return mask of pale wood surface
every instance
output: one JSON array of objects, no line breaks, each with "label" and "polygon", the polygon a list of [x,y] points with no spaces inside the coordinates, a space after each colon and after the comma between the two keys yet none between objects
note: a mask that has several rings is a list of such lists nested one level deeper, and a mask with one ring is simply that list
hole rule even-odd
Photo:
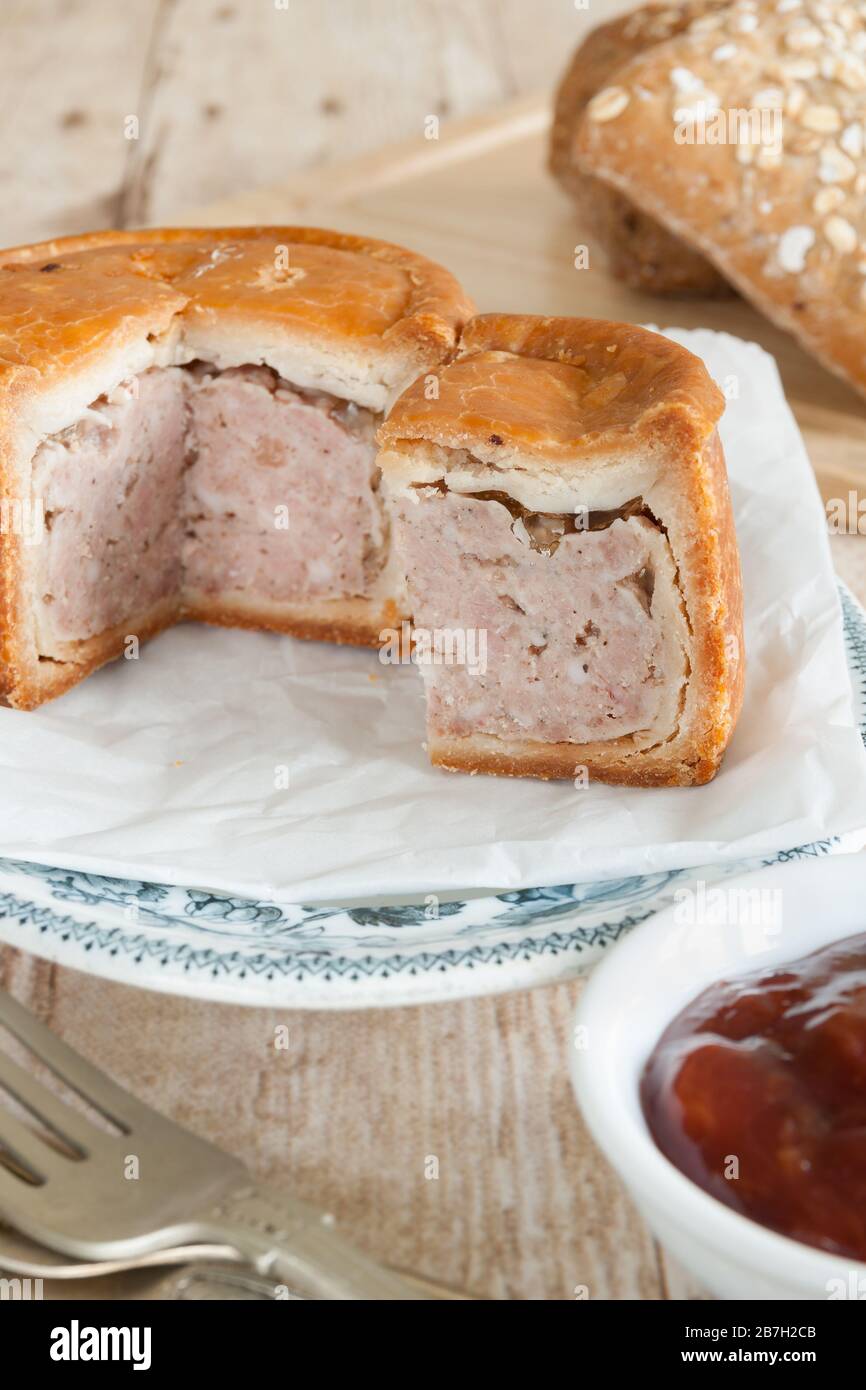
[{"label": "pale wood surface", "polygon": [[[162,220],[182,205],[211,201],[233,190],[279,181],[293,173],[356,157],[387,142],[420,135],[429,116],[438,117],[442,128],[529,91],[550,89],[567,54],[587,27],[631,6],[632,0],[594,0],[587,10],[568,0],[249,0],[3,0],[0,10],[0,173],[4,195],[0,211],[0,246],[107,226]],[[129,139],[128,117],[138,119],[137,138]]]},{"label": "pale wood surface", "polygon": [[[0,983],[37,1010],[56,1030],[158,1108],[244,1157],[259,1177],[290,1188],[333,1211],[345,1228],[381,1257],[490,1298],[569,1299],[584,1285],[592,1299],[696,1297],[700,1291],[662,1255],[590,1141],[572,1101],[565,1068],[571,1011],[581,986],[571,983],[501,998],[344,1015],[221,1007],[125,989],[1,948]],[[663,323],[710,324],[758,339],[776,350],[829,496],[866,476],[866,413],[860,401],[743,306],[668,304],[631,296],[609,282],[594,251],[589,272],[573,270],[573,246],[581,240],[572,212],[543,171],[543,107],[527,99],[493,122],[483,119],[431,141],[364,158],[362,165],[305,174],[288,186],[225,200],[198,213],[184,210],[200,185],[169,183],[173,199],[139,203],[141,213],[181,221],[319,220],[400,240],[444,260],[460,275],[482,308],[602,314]],[[837,568],[866,601],[866,544],[856,536],[832,541]],[[149,1280],[117,1278],[89,1291],[96,1296],[120,1296],[147,1288]],[[289,1025],[289,1052],[274,1051],[274,1027]],[[439,1158],[439,1180],[424,1179],[425,1158]],[[250,163],[234,178],[247,182],[262,171]]]}]

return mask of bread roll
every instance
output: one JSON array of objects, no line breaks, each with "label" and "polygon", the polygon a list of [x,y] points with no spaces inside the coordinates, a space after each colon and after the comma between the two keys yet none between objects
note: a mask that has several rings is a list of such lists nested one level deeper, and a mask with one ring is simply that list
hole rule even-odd
[{"label": "bread roll", "polygon": [[595,28],[576,51],[556,93],[550,147],[550,169],[578,206],[581,228],[586,228],[603,247],[611,272],[633,288],[654,294],[724,297],[734,294],[732,287],[705,257],[617,190],[581,169],[576,158],[577,133],[586,107],[597,94],[617,81],[616,73],[638,54],[682,31],[696,17],[717,7],[720,0],[694,0],[682,5],[651,4]]},{"label": "bread roll", "polygon": [[821,361],[866,394],[866,19],[860,6],[828,0],[738,0],[630,61],[587,109],[577,136],[576,159],[583,170],[624,195],[709,259],[760,310],[799,339]]}]

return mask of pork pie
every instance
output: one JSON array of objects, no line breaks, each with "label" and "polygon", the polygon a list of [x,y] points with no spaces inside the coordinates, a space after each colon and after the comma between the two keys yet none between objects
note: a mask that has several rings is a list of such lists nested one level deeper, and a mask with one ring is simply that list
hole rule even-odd
[{"label": "pork pie", "polygon": [[722,448],[716,428],[724,400],[698,358],[659,334],[602,320],[486,315],[473,319],[464,332],[458,358],[440,372],[436,391],[416,382],[397,401],[379,432],[384,489],[416,627],[423,634],[428,748],[432,763],[459,771],[669,786],[705,783],[718,769],[741,705],[744,672],[740,573]]},{"label": "pork pie", "polygon": [[470,305],[450,273],[418,255],[384,242],[308,228],[250,227],[221,230],[167,230],[94,234],[0,252],[0,699],[25,709],[56,696],[123,651],[130,638],[142,640],[180,619],[277,630],[305,637],[375,645],[382,627],[406,610],[399,576],[394,569],[375,459],[375,427],[396,394],[451,353]]}]

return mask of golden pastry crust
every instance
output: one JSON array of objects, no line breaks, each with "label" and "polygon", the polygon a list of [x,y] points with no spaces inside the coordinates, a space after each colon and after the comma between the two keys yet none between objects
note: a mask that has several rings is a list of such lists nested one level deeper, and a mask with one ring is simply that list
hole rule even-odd
[{"label": "golden pastry crust", "polygon": [[328,346],[396,366],[401,384],[450,352],[473,306],[449,271],[425,258],[388,242],[308,227],[257,226],[213,229],[178,228],[99,232],[0,251],[0,401],[12,384],[32,373],[44,384],[61,378],[85,357],[138,338],[143,325],[154,336],[165,332],[177,316],[189,323],[219,319],[228,331],[244,330],[302,345]]},{"label": "golden pastry crust", "polygon": [[518,449],[540,462],[552,462],[565,471],[592,452],[600,454],[661,432],[690,434],[701,443],[722,412],[724,401],[700,359],[669,339],[640,327],[606,320],[490,314],[473,317],[464,330],[456,359],[439,370],[437,395],[430,395],[426,381],[415,381],[398,400],[377,433],[381,445],[421,438],[447,447],[470,449],[479,457],[496,463],[506,448]]},{"label": "golden pastry crust", "polygon": [[516,496],[534,486],[538,496],[558,497],[557,489],[573,485],[575,499],[607,488],[605,506],[637,496],[669,539],[692,643],[685,705],[673,738],[643,749],[625,738],[587,745],[557,744],[480,735],[464,738],[429,736],[430,760],[449,769],[571,779],[585,766],[590,779],[648,786],[705,784],[717,772],[741,707],[745,671],[740,567],[723,453],[716,427],[725,401],[700,360],[680,346],[648,330],[607,321],[487,315],[472,320],[463,334],[459,358],[440,371],[438,399],[428,399],[417,382],[400,398],[380,430],[385,490],[438,481],[433,462],[441,452],[441,478],[448,484],[449,450],[467,451],[477,463],[495,471],[497,487]]},{"label": "golden pastry crust", "polygon": [[[864,254],[866,173],[866,21],[859,9],[835,0],[805,0],[795,8],[758,0],[749,7],[736,2],[631,61],[616,74],[618,114],[598,121],[588,109],[579,129],[577,158],[581,168],[613,186],[708,257],[761,311],[792,333],[826,365],[866,394]],[[755,113],[752,128],[739,117]]]},{"label": "golden pastry crust", "polygon": [[579,208],[581,219],[604,248],[611,273],[635,289],[657,294],[726,297],[735,291],[711,263],[618,191],[580,169],[575,158],[576,134],[587,104],[601,89],[617,81],[616,74],[632,57],[680,32],[694,17],[716,7],[720,0],[697,0],[679,6],[649,5],[595,28],[578,48],[556,91],[549,152],[549,168]]},{"label": "golden pastry crust", "polygon": [[199,601],[190,595],[182,607],[179,620],[193,620],[216,626],[276,632],[308,640],[332,642],[344,645],[380,647],[383,630],[398,627],[405,616],[393,600],[386,599],[378,607],[363,599],[337,599],[293,605],[286,603],[268,605],[239,599],[231,601],[213,601],[204,597]]},{"label": "golden pastry crust", "polygon": [[40,657],[38,667],[34,668],[29,659],[30,654],[18,628],[11,632],[6,648],[9,656],[0,660],[0,703],[22,710],[31,710],[67,692],[88,675],[124,655],[128,638],[133,635],[140,645],[157,636],[181,619],[175,598],[169,598],[140,613],[131,615],[129,620],[80,643],[74,663]]},{"label": "golden pastry crust", "polygon": [[[330,391],[378,412],[410,381],[451,355],[472,305],[450,272],[412,252],[383,241],[307,227],[244,227],[101,232],[0,251],[0,503],[6,516],[20,503],[33,453],[41,440],[63,428],[111,384],[154,365],[171,365],[195,359],[268,362],[301,385]],[[79,644],[73,662],[47,661],[35,648],[24,541],[8,527],[0,527],[0,701],[29,709],[65,691],[97,667],[123,653],[123,637],[132,631],[142,640],[193,613],[179,598]],[[194,616],[204,621],[266,627],[309,637],[376,646],[379,629],[377,600],[342,599],[260,613],[217,597],[198,604]]]},{"label": "golden pastry crust", "polygon": [[130,636],[135,636],[140,646],[180,622],[193,621],[212,626],[275,632],[301,639],[375,648],[381,646],[383,630],[398,628],[405,616],[392,600],[385,600],[378,609],[363,599],[343,599],[297,604],[264,605],[239,598],[204,598],[180,603],[173,597],[79,644],[74,663],[42,658],[36,678],[31,675],[31,668],[15,666],[14,659],[7,662],[6,651],[12,659],[17,650],[14,639],[0,650],[0,675],[6,682],[0,690],[0,703],[30,711],[70,690],[93,672],[123,656]]}]

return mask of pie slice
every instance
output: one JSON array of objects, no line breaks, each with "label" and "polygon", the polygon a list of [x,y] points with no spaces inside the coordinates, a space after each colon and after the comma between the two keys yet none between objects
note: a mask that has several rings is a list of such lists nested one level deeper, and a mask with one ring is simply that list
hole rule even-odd
[{"label": "pie slice", "polygon": [[452,351],[471,306],[450,273],[422,257],[387,243],[307,227],[105,232],[0,252],[0,699],[29,709],[73,686],[91,671],[177,620],[192,619],[375,646],[381,628],[404,612],[405,598],[390,552],[390,527],[379,488],[375,430],[389,404],[419,373],[435,369]]},{"label": "pie slice", "polygon": [[430,380],[416,382],[398,400],[380,430],[379,463],[413,618],[416,655],[426,686],[428,751],[433,764],[461,771],[669,786],[706,783],[718,769],[741,706],[744,673],[740,573],[723,453],[716,427],[724,401],[700,360],[665,337],[639,328],[600,320],[487,315],[473,319],[463,333],[458,357]]}]

